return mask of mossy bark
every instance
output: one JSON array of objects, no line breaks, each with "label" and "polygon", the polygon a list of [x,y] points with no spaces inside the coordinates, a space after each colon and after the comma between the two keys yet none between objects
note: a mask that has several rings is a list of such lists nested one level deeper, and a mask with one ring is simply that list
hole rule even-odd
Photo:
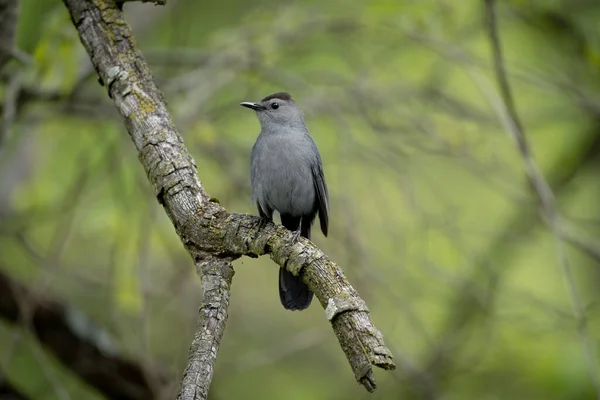
[{"label": "mossy bark", "polygon": [[155,84],[148,66],[137,49],[130,29],[118,5],[111,0],[64,0],[76,28],[98,74],[124,121],[128,132],[139,153],[139,158],[153,187],[158,200],[163,206],[183,244],[193,259],[202,282],[203,302],[200,308],[198,328],[190,350],[189,359],[180,390],[179,399],[207,399],[214,362],[226,323],[230,287],[233,275],[232,261],[244,255],[252,257],[269,254],[276,264],[300,275],[326,309],[334,331],[358,381],[371,391],[376,387],[372,365],[391,370],[395,367],[390,352],[384,344],[382,335],[372,324],[367,307],[347,280],[341,269],[311,242],[302,238],[290,246],[292,234],[284,228],[262,223],[257,216],[229,213],[206,193],[198,177],[196,164],[184,145],[182,138],[174,126],[161,94]]}]

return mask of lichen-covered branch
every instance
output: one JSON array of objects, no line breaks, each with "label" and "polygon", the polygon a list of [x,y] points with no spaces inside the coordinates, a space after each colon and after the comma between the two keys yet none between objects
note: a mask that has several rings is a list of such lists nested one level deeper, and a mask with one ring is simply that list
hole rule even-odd
[{"label": "lichen-covered branch", "polygon": [[202,286],[203,292],[202,305],[199,311],[199,322],[190,349],[188,362],[183,377],[178,398],[179,400],[190,399],[208,399],[208,392],[213,373],[213,368],[220,342],[225,326],[229,301],[230,285],[234,274],[230,258],[214,256],[206,254],[201,262],[197,264],[198,273],[202,278]]},{"label": "lichen-covered branch", "polygon": [[63,0],[70,12],[74,24],[98,74],[123,119],[159,202],[163,205],[185,247],[192,257],[203,283],[204,296],[200,312],[198,329],[190,350],[189,361],[180,391],[179,399],[202,399],[206,398],[219,343],[226,323],[229,289],[233,273],[231,262],[242,255],[254,257],[267,253],[279,265],[303,277],[324,308],[357,380],[371,392],[376,387],[372,365],[391,370],[395,367],[391,354],[385,345],[381,334],[371,322],[367,307],[346,279],[339,267],[308,240],[302,239],[290,246],[291,233],[284,228],[269,224],[261,224],[259,217],[229,213],[206,193],[198,177],[195,163],[174,126],[160,92],[154,82],[148,66],[135,45],[130,28],[124,20],[118,4],[111,0]]}]

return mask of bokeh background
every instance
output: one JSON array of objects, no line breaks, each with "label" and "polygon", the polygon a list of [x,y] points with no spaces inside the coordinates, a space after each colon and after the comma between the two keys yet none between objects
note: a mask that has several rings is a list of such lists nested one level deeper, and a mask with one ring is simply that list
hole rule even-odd
[{"label": "bokeh background", "polygon": [[[231,212],[256,213],[250,201],[249,154],[260,127],[254,113],[237,105],[277,91],[289,91],[304,110],[307,124],[321,151],[330,192],[331,224],[328,239],[316,232],[313,239],[343,270],[370,307],[373,319],[397,359],[395,372],[375,371],[380,388],[371,396],[356,382],[318,302],[304,312],[286,312],[278,302],[276,266],[267,258],[236,261],[229,319],[216,364],[210,399],[600,399],[598,363],[600,262],[600,2],[587,0],[499,0],[497,16],[508,76],[532,155],[556,197],[556,229],[550,230],[526,176],[523,160],[508,130],[494,73],[483,1],[422,0],[418,1],[216,1],[169,0],[167,7],[128,3],[124,10],[180,132],[197,163],[199,175],[208,192]],[[96,76],[63,4],[56,0],[21,0],[16,44],[25,53],[2,68],[0,87],[4,116],[0,154],[0,275],[4,282],[18,282],[38,299],[66,309],[67,328],[96,345],[100,352],[131,360],[152,383],[153,399],[170,399],[176,394],[197,320],[200,286],[193,265],[152,192],[124,126]],[[59,361],[52,348],[40,344],[40,333],[27,317],[15,319],[0,306],[0,369],[4,388],[11,386],[27,399],[112,399],[79,377],[81,366]]]}]

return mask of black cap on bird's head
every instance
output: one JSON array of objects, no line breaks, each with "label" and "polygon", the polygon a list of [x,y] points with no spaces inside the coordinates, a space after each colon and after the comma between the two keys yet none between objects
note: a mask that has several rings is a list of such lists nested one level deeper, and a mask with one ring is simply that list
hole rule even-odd
[{"label": "black cap on bird's head", "polygon": [[256,103],[250,102],[243,102],[239,105],[258,111],[272,110],[276,110],[284,103],[293,103],[292,97],[289,93],[285,92],[279,92],[272,94],[265,97]]},{"label": "black cap on bird's head", "polygon": [[286,101],[293,101],[291,96],[289,93],[285,92],[279,92],[267,96],[262,99],[261,102],[265,102],[274,99],[278,99]]}]

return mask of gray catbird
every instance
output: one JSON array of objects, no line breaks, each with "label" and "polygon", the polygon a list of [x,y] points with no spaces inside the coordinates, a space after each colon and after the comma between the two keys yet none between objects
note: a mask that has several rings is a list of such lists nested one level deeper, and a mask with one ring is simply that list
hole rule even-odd
[{"label": "gray catbird", "polygon": [[[322,232],[327,237],[329,216],[328,191],[324,176],[320,154],[305,125],[302,112],[288,93],[280,92],[265,97],[257,103],[243,102],[242,106],[255,110],[261,125],[261,131],[251,152],[251,177],[252,197],[262,218],[272,222],[273,211],[279,212],[283,226],[295,232],[294,241],[300,235],[310,240],[311,226],[318,212]],[[289,310],[304,310],[310,305],[313,294],[298,276],[294,276],[287,270],[279,268],[279,292],[282,305]]]}]

